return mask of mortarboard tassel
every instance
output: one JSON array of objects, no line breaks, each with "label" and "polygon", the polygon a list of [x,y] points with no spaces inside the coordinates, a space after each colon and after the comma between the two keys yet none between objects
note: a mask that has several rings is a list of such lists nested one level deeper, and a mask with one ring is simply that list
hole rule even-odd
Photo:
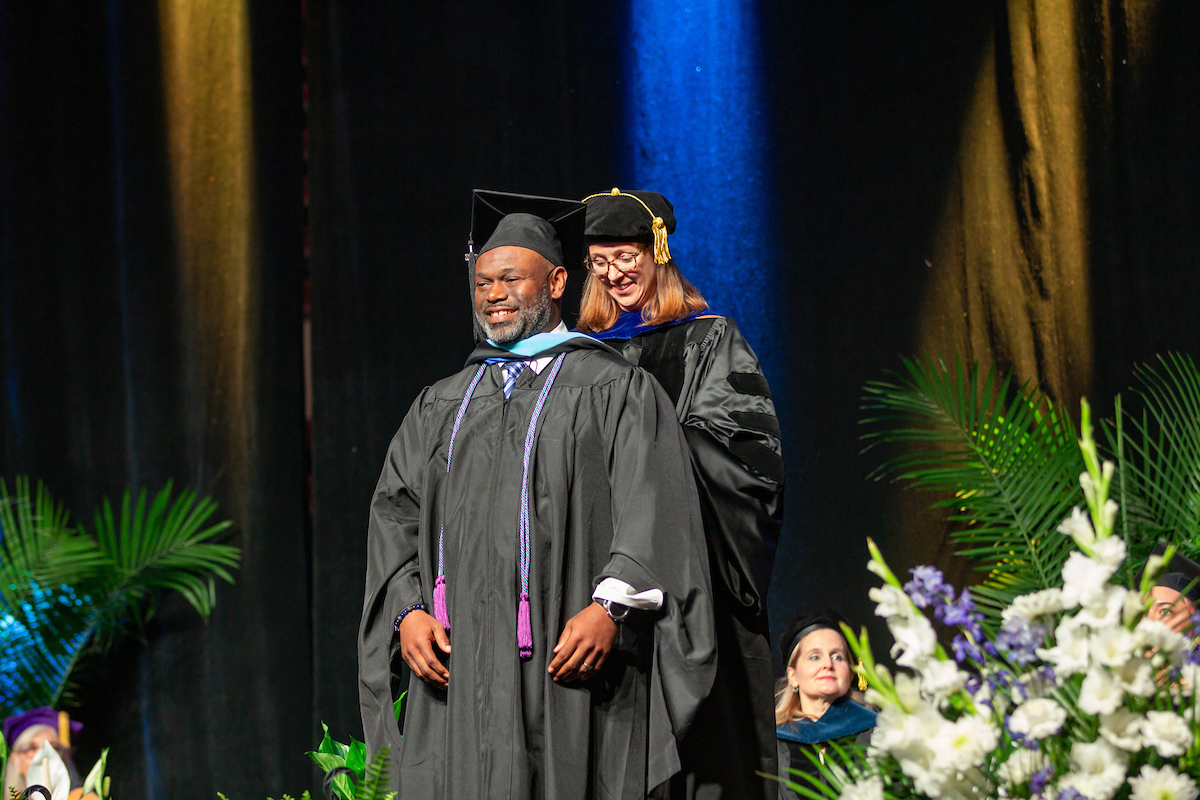
[{"label": "mortarboard tassel", "polygon": [[448,615],[446,596],[446,583],[445,574],[437,576],[434,589],[433,598],[434,616],[448,632],[450,628],[450,623]]},{"label": "mortarboard tassel", "polygon": [[652,226],[654,241],[654,259],[656,264],[666,264],[671,258],[667,241],[667,233],[665,224],[662,218],[657,216],[653,219]]},{"label": "mortarboard tassel", "polygon": [[520,659],[531,659],[533,652],[533,642],[531,625],[529,596],[527,592],[522,592],[519,599],[517,619],[517,641]]}]

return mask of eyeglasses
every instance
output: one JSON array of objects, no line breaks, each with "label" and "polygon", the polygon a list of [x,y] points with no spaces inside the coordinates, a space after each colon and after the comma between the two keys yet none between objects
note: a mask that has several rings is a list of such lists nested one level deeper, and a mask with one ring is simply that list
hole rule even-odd
[{"label": "eyeglasses", "polygon": [[588,259],[588,266],[596,275],[605,275],[611,267],[622,273],[627,272],[633,268],[638,258],[648,248],[644,247],[635,253],[627,253],[620,255],[613,259],[606,259],[599,257],[592,257]]},{"label": "eyeglasses", "polygon": [[[16,755],[28,757],[32,758],[41,748],[41,744],[30,744],[20,750],[14,751]],[[57,751],[62,757],[69,753],[69,749],[60,744],[51,743],[51,747]]]}]

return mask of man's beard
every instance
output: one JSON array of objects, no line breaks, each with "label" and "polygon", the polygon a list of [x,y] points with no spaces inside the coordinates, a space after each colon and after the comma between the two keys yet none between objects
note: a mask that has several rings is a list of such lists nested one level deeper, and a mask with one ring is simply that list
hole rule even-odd
[{"label": "man's beard", "polygon": [[516,314],[503,322],[495,325],[488,322],[486,316],[476,308],[475,314],[476,320],[488,339],[497,344],[511,344],[543,331],[551,319],[552,307],[549,295],[549,284],[544,284],[539,294],[536,304],[524,306],[517,310]]}]

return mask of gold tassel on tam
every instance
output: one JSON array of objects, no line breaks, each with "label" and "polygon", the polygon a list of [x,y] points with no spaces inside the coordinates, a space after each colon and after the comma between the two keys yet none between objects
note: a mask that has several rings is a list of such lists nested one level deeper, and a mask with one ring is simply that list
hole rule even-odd
[{"label": "gold tassel on tam", "polygon": [[58,711],[58,737],[61,745],[65,748],[71,748],[70,729],[70,719],[68,713],[64,711]]},{"label": "gold tassel on tam", "polygon": [[859,659],[856,672],[857,671],[858,675],[857,680],[857,686],[860,691],[865,691],[868,687],[868,683],[865,674],[864,665],[862,659]]},{"label": "gold tassel on tam", "polygon": [[667,241],[667,233],[665,224],[663,218],[655,216],[653,220],[652,226],[654,238],[654,258],[656,264],[666,264],[670,259],[670,254]]}]

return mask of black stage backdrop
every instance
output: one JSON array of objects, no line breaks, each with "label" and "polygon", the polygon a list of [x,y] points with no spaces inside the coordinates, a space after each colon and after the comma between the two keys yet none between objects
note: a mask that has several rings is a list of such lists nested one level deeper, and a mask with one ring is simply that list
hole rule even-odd
[{"label": "black stage backdrop", "polygon": [[78,716],[84,723],[76,758],[88,767],[107,745],[114,795],[127,798],[254,798],[310,783],[311,769],[303,752],[313,745],[310,573],[305,490],[301,331],[303,273],[302,20],[299,4],[255,3],[249,12],[228,4],[128,0],[82,3],[65,0],[0,2],[0,297],[5,385],[0,426],[0,470],[6,477],[24,472],[44,481],[87,525],[101,495],[116,497],[126,486],[155,490],[169,479],[216,496],[244,557],[235,586],[219,585],[216,609],[208,627],[177,597],[165,604],[143,641],[132,640],[85,677]]},{"label": "black stage backdrop", "polygon": [[[628,2],[517,1],[404,4],[374,0],[309,0],[303,27],[300,3],[231,4],[190,18],[187,2],[43,0],[0,4],[0,312],[5,391],[0,403],[0,473],[40,476],[79,512],[127,485],[155,487],[170,476],[218,496],[246,556],[236,587],[219,586],[217,614],[206,629],[179,603],[169,603],[143,643],[131,643],[94,674],[83,695],[81,760],[110,744],[114,789],[124,798],[259,797],[312,785],[305,757],[324,718],[337,736],[358,735],[354,635],[361,604],[366,507],[388,442],[420,387],[458,368],[471,345],[463,256],[472,186],[573,196],[623,184],[621,48],[628,37]],[[876,458],[857,454],[860,386],[922,348],[965,354],[1036,379],[1071,408],[1082,392],[1104,401],[1128,384],[1132,365],[1168,348],[1200,353],[1197,316],[1200,64],[1190,52],[1200,10],[1162,2],[760,2],[769,93],[777,231],[789,328],[777,332],[785,370],[769,376],[783,404],[789,506],[770,599],[775,630],[801,609],[835,604],[861,621],[867,614],[864,537],[876,536],[902,568],[928,559],[950,566],[941,517],[923,510],[931,498],[864,480]],[[308,61],[313,413],[311,516],[306,496],[301,361],[303,51]]]}]

